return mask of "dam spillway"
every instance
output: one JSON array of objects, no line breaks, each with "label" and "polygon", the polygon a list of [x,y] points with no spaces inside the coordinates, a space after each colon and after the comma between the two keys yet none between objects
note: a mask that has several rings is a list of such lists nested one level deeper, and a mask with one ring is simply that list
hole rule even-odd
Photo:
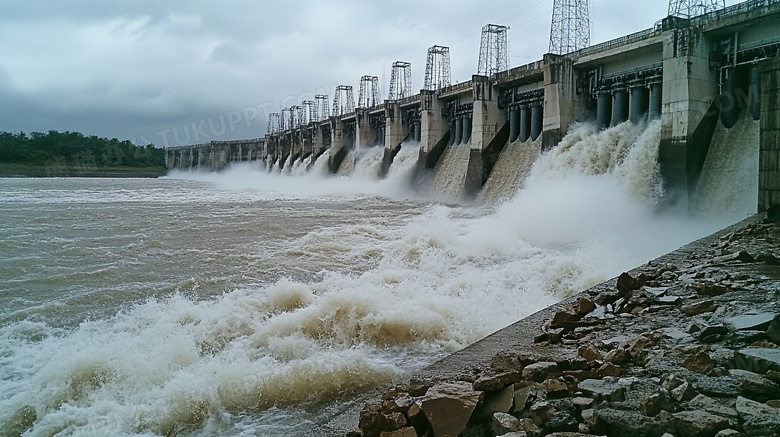
[{"label": "dam spillway", "polygon": [[[779,0],[752,0],[690,19],[669,16],[651,28],[563,55],[547,54],[541,60],[489,75],[474,75],[471,80],[409,95],[394,91],[393,100],[376,101],[376,80],[361,80],[361,101],[355,105],[351,86],[341,86],[333,103],[333,113],[323,112],[328,96],[320,96],[308,116],[283,111],[282,123],[262,138],[208,143],[167,148],[166,161],[167,168],[220,170],[230,163],[263,160],[268,168],[309,158],[309,166],[327,152],[329,173],[348,175],[354,163],[357,147],[383,148],[381,176],[387,174],[402,143],[419,143],[417,181],[431,179],[419,176],[422,172],[446,172],[446,168],[466,168],[466,174],[434,175],[441,185],[459,186],[459,195],[447,189],[451,197],[479,198],[507,144],[540,148],[543,152],[554,148],[575,123],[593,123],[601,130],[629,121],[635,125],[652,118],[662,120],[658,161],[668,204],[687,205],[691,194],[695,192],[718,123],[730,129],[745,111],[760,124],[760,180],[759,211],[780,202],[780,158],[776,140],[779,117],[776,104],[780,32],[776,23],[780,16]],[[438,166],[441,157],[454,155],[467,162]],[[470,153],[450,153],[448,149],[468,147]],[[513,177],[522,179],[527,173],[525,169]]]}]

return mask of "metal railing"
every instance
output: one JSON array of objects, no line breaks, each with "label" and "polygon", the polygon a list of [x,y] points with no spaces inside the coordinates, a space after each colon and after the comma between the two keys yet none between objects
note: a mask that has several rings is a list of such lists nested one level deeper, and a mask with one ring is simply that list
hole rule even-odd
[{"label": "metal railing", "polygon": [[264,142],[263,138],[252,138],[250,139],[227,140],[219,141],[213,141],[210,143],[219,145],[238,144],[255,143]]},{"label": "metal railing", "polygon": [[739,47],[739,52],[742,52],[774,46],[780,43],[780,36],[777,37],[744,44]]},{"label": "metal railing", "polygon": [[216,141],[212,141],[204,143],[189,145],[175,146],[167,147],[166,150],[176,151],[177,150],[183,150],[200,147],[211,146],[219,146],[241,144],[254,144],[261,145],[265,143],[265,138],[254,138],[250,139],[228,140]]},{"label": "metal railing", "polygon": [[410,104],[415,103],[420,100],[420,95],[419,93],[414,95],[406,97],[400,100],[398,100],[398,104],[401,106],[405,106]]},{"label": "metal railing", "polygon": [[661,33],[661,29],[660,24],[656,24],[653,28],[646,29],[641,31],[608,41],[599,44],[584,48],[579,51],[580,56],[598,53],[616,47],[643,40]]},{"label": "metal railing", "polygon": [[445,94],[453,92],[461,91],[470,88],[472,85],[472,81],[465,81],[445,87],[438,90],[438,94]]},{"label": "metal railing", "polygon": [[509,77],[513,75],[518,74],[525,72],[537,71],[542,69],[544,64],[544,60],[540,60],[534,62],[513,68],[512,69],[496,73],[493,77],[496,80],[501,80]]},{"label": "metal railing", "polygon": [[[693,21],[703,21],[715,19],[721,19],[737,15],[761,8],[770,6],[780,3],[780,0],[748,0],[748,1],[734,5],[698,16],[691,19]],[[580,56],[598,53],[615,47],[642,40],[658,34],[662,31],[662,23],[658,22],[654,27],[588,47],[584,48],[579,51]]]},{"label": "metal railing", "polygon": [[745,2],[740,3],[718,10],[707,13],[692,19],[698,21],[698,20],[721,19],[737,15],[764,7],[768,7],[774,4],[780,3],[780,0],[750,0]]}]

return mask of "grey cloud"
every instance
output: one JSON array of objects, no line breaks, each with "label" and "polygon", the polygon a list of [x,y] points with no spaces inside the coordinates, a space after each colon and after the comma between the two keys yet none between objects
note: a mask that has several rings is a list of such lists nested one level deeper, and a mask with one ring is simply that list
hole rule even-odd
[{"label": "grey cloud", "polygon": [[[0,0],[0,109],[0,131],[68,130],[127,139],[143,135],[152,142],[156,132],[206,120],[219,121],[221,116],[261,105],[277,112],[283,101],[289,102],[345,83],[357,87],[360,75],[371,74],[389,80],[390,66],[396,59],[413,63],[414,86],[422,87],[426,49],[435,43],[452,47],[452,73],[454,81],[468,80],[477,70],[480,27],[490,22],[509,25],[510,67],[537,60],[546,52],[552,1],[508,0],[459,2],[398,0],[392,3],[354,0],[265,2],[230,0],[224,2],[121,0],[96,4],[72,0],[38,0],[31,2]],[[667,5],[662,1],[626,3],[618,0],[594,0],[594,43],[646,28],[665,15]],[[265,124],[253,120],[250,127],[227,132],[222,136],[262,135]]]}]

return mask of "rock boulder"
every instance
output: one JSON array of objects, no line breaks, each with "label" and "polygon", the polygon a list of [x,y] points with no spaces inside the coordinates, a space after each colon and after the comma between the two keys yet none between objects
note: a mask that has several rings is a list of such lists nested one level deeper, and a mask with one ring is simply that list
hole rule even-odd
[{"label": "rock boulder", "polygon": [[473,390],[471,384],[460,382],[444,383],[431,387],[423,398],[419,401],[420,407],[428,421],[436,437],[457,437],[465,428],[475,409],[484,397],[484,393]]}]

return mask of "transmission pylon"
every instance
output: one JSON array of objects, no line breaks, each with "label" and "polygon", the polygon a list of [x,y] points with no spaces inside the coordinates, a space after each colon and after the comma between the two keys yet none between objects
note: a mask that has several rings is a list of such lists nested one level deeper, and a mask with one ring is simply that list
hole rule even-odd
[{"label": "transmission pylon", "polygon": [[268,134],[275,134],[281,131],[281,124],[280,113],[270,113],[269,116],[267,131]]},{"label": "transmission pylon", "polygon": [[315,111],[315,102],[311,100],[304,100],[302,103],[302,110],[301,125],[307,125],[315,121],[316,112]]},{"label": "transmission pylon", "polygon": [[280,126],[282,131],[292,129],[292,110],[289,108],[281,108],[281,122]]},{"label": "transmission pylon", "polygon": [[554,0],[553,12],[549,48],[549,52],[555,54],[566,54],[574,52],[586,47],[590,45],[590,32],[589,9],[588,0]]},{"label": "transmission pylon", "polygon": [[450,56],[449,47],[435,45],[428,49],[425,74],[424,89],[434,91],[450,85],[451,81]]},{"label": "transmission pylon", "polygon": [[378,77],[374,76],[365,76],[361,77],[358,101],[358,108],[369,108],[375,106],[379,103],[379,90]]},{"label": "transmission pylon", "polygon": [[353,112],[355,109],[355,104],[353,90],[353,86],[343,85],[339,85],[336,90],[333,103],[333,115],[339,116]]},{"label": "transmission pylon", "polygon": [[478,70],[478,74],[492,76],[501,71],[508,70],[507,43],[507,34],[508,26],[489,24],[482,27],[482,32]]},{"label": "transmission pylon", "polygon": [[725,8],[725,0],[670,0],[669,5],[668,15],[685,18],[691,18],[702,15],[716,10]]},{"label": "transmission pylon", "polygon": [[392,68],[388,100],[399,100],[408,97],[412,95],[412,86],[411,63],[400,61],[393,62]]},{"label": "transmission pylon", "polygon": [[329,106],[328,101],[328,96],[323,94],[315,95],[315,121],[320,121],[327,120],[330,116]]},{"label": "transmission pylon", "polygon": [[291,112],[291,128],[295,129],[301,126],[303,115],[302,107],[297,105],[290,108]]}]

